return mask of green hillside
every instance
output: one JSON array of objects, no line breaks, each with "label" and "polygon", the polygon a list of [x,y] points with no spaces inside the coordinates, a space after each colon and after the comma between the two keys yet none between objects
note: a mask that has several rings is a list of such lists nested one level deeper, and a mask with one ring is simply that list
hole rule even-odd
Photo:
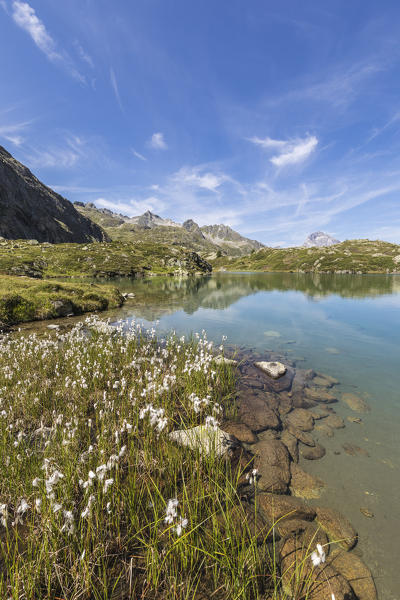
[{"label": "green hillside", "polygon": [[297,247],[281,249],[265,248],[248,256],[235,259],[227,257],[221,257],[212,261],[214,269],[222,269],[234,271],[282,271],[336,273],[387,273],[400,272],[400,245],[385,242],[362,239],[360,240],[349,240],[333,246],[309,248]]}]

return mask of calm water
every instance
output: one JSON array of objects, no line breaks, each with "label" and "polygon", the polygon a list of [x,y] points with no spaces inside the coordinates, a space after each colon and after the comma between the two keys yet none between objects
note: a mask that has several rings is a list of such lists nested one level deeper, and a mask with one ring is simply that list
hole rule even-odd
[{"label": "calm water", "polygon": [[[320,437],[320,442],[327,448],[327,455],[320,461],[304,461],[304,468],[322,478],[328,486],[318,503],[340,509],[353,523],[361,535],[357,550],[373,571],[382,600],[398,600],[400,596],[400,578],[398,554],[398,537],[400,533],[400,446],[399,442],[400,406],[400,276],[370,275],[340,275],[221,273],[210,277],[186,279],[158,278],[141,281],[117,281],[120,290],[135,293],[135,298],[127,302],[123,308],[110,314],[111,318],[138,319],[148,324],[158,321],[157,328],[162,331],[174,329],[179,333],[190,333],[206,329],[209,338],[219,343],[223,334],[228,337],[227,343],[236,346],[247,346],[261,351],[270,350],[278,351],[302,368],[310,368],[332,375],[341,381],[337,392],[351,391],[365,397],[372,408],[371,414],[361,415],[364,424],[349,423],[346,416],[358,416],[340,402],[334,408],[346,420],[346,428],[335,432],[334,438]],[[369,456],[348,456],[341,447],[347,441],[368,450]],[[366,518],[359,510],[363,506],[375,514],[374,518]]]}]

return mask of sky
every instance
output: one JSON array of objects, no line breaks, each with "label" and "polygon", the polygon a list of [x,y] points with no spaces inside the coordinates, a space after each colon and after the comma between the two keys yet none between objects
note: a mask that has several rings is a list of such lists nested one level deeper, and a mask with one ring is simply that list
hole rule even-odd
[{"label": "sky", "polygon": [[72,201],[89,202],[133,217],[147,210],[179,222],[191,218],[201,225],[223,223],[270,246],[299,245],[310,232],[322,230],[341,240],[356,238],[380,239],[400,243],[400,5],[399,1],[341,0],[273,0],[69,0],[63,3],[52,0],[0,0],[0,144],[33,171],[42,181]]}]

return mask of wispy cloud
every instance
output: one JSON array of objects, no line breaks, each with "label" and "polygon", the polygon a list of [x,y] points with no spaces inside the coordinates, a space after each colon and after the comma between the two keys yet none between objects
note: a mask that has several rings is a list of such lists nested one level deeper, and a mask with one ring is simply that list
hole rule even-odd
[{"label": "wispy cloud", "polygon": [[268,137],[263,139],[256,137],[249,138],[251,142],[265,149],[271,149],[278,152],[278,154],[276,154],[269,159],[271,163],[278,167],[284,167],[290,165],[297,164],[305,161],[316,148],[318,144],[318,139],[314,136],[309,136],[303,139],[297,139],[285,141],[283,140],[275,140]]},{"label": "wispy cloud", "polygon": [[183,185],[200,188],[210,191],[216,191],[227,178],[227,176],[223,174],[218,174],[210,172],[206,172],[202,173],[202,167],[184,167],[172,176],[172,180]]},{"label": "wispy cloud", "polygon": [[147,158],[145,156],[138,152],[133,148],[132,147],[132,152],[135,157],[143,161],[147,161]]},{"label": "wispy cloud", "polygon": [[117,102],[122,112],[124,112],[124,110],[121,99],[118,85],[117,81],[113,67],[111,67],[110,70],[110,77],[111,85],[113,89]]},{"label": "wispy cloud", "polygon": [[76,40],[74,42],[74,46],[79,57],[79,58],[93,69],[94,67],[94,63],[92,58],[84,49],[80,43]]},{"label": "wispy cloud", "polygon": [[168,147],[166,142],[164,138],[164,134],[160,132],[157,132],[152,135],[150,140],[149,140],[148,144],[151,148],[161,150],[166,150]]},{"label": "wispy cloud", "polygon": [[12,18],[17,25],[28,33],[36,45],[46,56],[51,62],[63,65],[73,77],[82,83],[85,83],[85,79],[73,65],[71,60],[65,52],[61,53],[57,48],[57,44],[46,28],[44,24],[38,17],[34,9],[26,2],[18,0],[12,1]]},{"label": "wispy cloud", "polygon": [[86,140],[78,136],[72,135],[67,135],[62,144],[55,146],[46,146],[46,148],[34,148],[27,151],[26,160],[31,168],[64,168],[69,169],[75,166],[81,160],[86,160],[88,151]]},{"label": "wispy cloud", "polygon": [[150,196],[139,200],[133,199],[129,199],[123,202],[102,197],[96,199],[95,204],[100,207],[107,208],[115,212],[123,213],[131,217],[140,215],[149,210],[154,213],[157,213],[165,211],[167,206],[165,202],[154,196]]},{"label": "wispy cloud", "polygon": [[25,121],[27,122],[16,123],[14,124],[0,125],[0,138],[2,138],[17,146],[21,146],[25,139],[22,134],[26,131],[27,127],[31,124],[31,121]]}]

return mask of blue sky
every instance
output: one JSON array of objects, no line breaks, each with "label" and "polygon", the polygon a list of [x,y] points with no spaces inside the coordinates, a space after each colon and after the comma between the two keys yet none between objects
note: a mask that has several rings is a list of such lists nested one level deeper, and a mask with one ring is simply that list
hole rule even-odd
[{"label": "blue sky", "polygon": [[371,1],[225,0],[69,0],[63,3],[50,0],[0,0],[0,143],[47,184],[71,200],[89,202],[134,216],[148,209],[180,222],[191,217],[200,224],[227,223],[243,234],[271,245],[299,245],[311,231],[324,230],[341,239],[368,237],[400,242],[400,46],[399,41],[400,3]]}]

